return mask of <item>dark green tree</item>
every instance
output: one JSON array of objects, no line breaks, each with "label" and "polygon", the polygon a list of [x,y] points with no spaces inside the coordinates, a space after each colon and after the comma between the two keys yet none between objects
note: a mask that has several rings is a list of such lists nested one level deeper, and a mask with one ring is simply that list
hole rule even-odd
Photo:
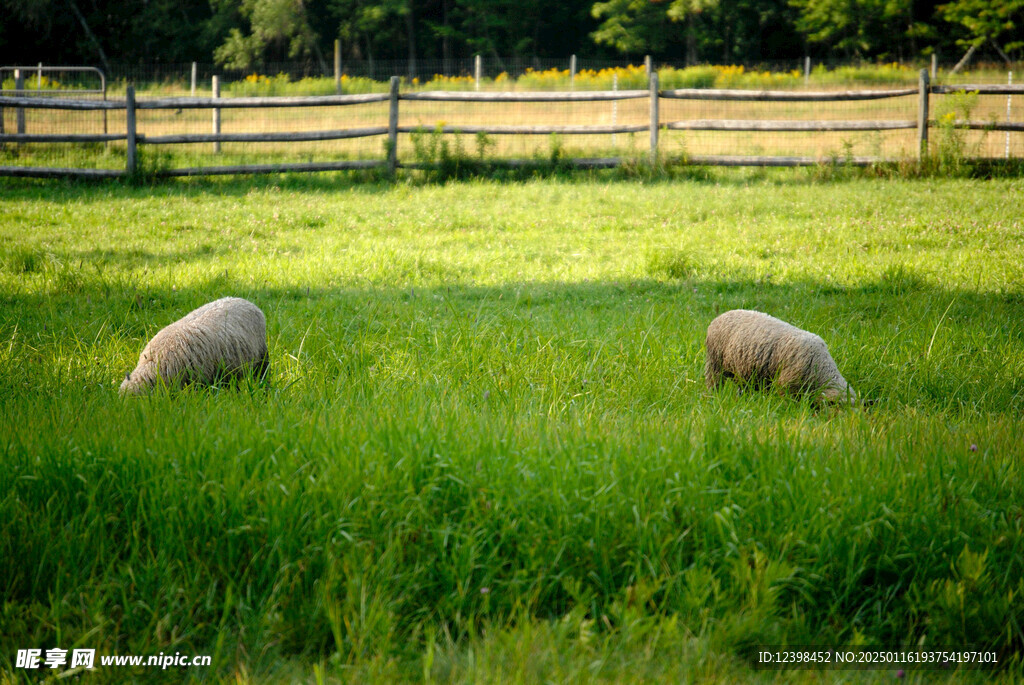
[{"label": "dark green tree", "polygon": [[892,57],[891,48],[905,35],[911,25],[912,0],[790,0],[790,4],[799,11],[795,27],[812,44],[820,46],[829,52],[838,50],[845,58],[863,58],[871,56]]},{"label": "dark green tree", "polygon": [[[237,11],[248,25],[246,28],[232,27],[225,41],[213,52],[216,62],[228,68],[247,70],[262,62],[268,57],[276,58],[299,59],[314,57],[326,68],[318,42],[319,37],[311,27],[303,0],[241,0]],[[215,0],[220,4],[226,4],[229,0]]]},{"label": "dark green tree", "polygon": [[648,0],[608,0],[593,4],[592,17],[603,21],[591,35],[594,41],[601,45],[607,45],[626,55],[636,55],[648,52],[659,52],[665,48],[670,31],[669,22],[665,6],[653,3]]},{"label": "dark green tree", "polygon": [[943,19],[966,31],[966,36],[957,41],[958,45],[968,48],[967,52],[953,70],[959,70],[970,58],[976,49],[987,43],[991,45],[1008,64],[1011,60],[1007,53],[1020,50],[1024,45],[1024,0],[956,0],[940,7],[939,11]]}]

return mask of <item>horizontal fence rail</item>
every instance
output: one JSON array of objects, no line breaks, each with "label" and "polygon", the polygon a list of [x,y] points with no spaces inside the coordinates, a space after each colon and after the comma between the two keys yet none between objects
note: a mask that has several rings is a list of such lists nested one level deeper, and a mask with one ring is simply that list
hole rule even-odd
[{"label": "horizontal fence rail", "polygon": [[650,125],[617,126],[613,125],[567,126],[440,126],[432,128],[421,126],[414,127],[406,126],[398,126],[397,133],[421,133],[435,131],[446,134],[473,134],[482,133],[496,135],[540,135],[551,134],[584,135],[624,133],[632,133],[648,131]]},{"label": "horizontal fence rail", "polygon": [[413,101],[484,102],[586,102],[637,99],[649,97],[648,90],[624,90],[620,91],[595,91],[561,92],[538,91],[528,92],[477,92],[455,91],[429,91],[399,94],[399,99]]},{"label": "horizontal fence rail", "polygon": [[3,93],[15,91],[0,91],[0,107],[21,107],[37,109],[73,110],[81,111],[96,110],[124,110],[126,106],[125,100],[93,100],[58,98],[18,96],[8,97]]},{"label": "horizontal fence rail", "polygon": [[324,96],[256,97],[211,98],[191,97],[163,98],[151,100],[138,100],[136,106],[143,110],[170,109],[205,109],[287,107],[320,107],[353,105],[388,101],[390,96],[385,93],[372,93],[370,94],[333,95]]},{"label": "horizontal fence rail", "polygon": [[124,177],[126,172],[122,170],[110,169],[69,168],[51,167],[33,167],[11,166],[0,166],[0,176],[19,177],[52,178],[65,178],[72,177],[92,179],[111,179]]},{"label": "horizontal fence rail", "polygon": [[[950,125],[957,129],[991,131],[1024,131],[1024,122],[974,121],[956,120]],[[940,126],[945,124],[936,120],[932,120],[928,123],[932,126]]]},{"label": "horizontal fence rail", "polygon": [[690,120],[662,123],[662,127],[672,130],[741,131],[871,131],[912,129],[917,127],[917,122],[912,120],[880,121],[857,120],[851,121],[836,120],[830,121],[786,120],[708,120]]},{"label": "horizontal fence rail", "polygon": [[[620,166],[625,160],[620,157],[611,157],[607,158],[571,158],[560,160],[561,165],[575,169],[595,169],[614,168]],[[488,162],[491,167],[506,169],[528,169],[543,166],[545,161],[530,159],[499,159]],[[428,162],[413,162],[402,164],[402,168],[426,170],[435,168],[436,164]]]},{"label": "horizontal fence rail", "polygon": [[388,132],[387,127],[368,127],[349,129],[295,132],[253,133],[188,134],[155,136],[138,135],[139,142],[150,144],[180,144],[222,142],[302,142],[347,139],[383,135]]},{"label": "horizontal fence rail", "polygon": [[127,139],[127,134],[0,134],[0,143],[10,142],[15,143],[82,143],[122,141]]},{"label": "horizontal fence rail", "polygon": [[812,102],[870,100],[918,95],[920,91],[916,88],[906,88],[904,89],[848,91],[823,91],[819,92],[801,91],[765,90],[761,91],[729,89],[685,89],[663,90],[658,93],[661,98],[724,101],[769,101],[790,102],[799,101]]},{"label": "horizontal fence rail", "polygon": [[1024,84],[981,84],[969,85],[933,85],[930,92],[934,94],[971,93],[977,93],[980,95],[1024,95]]},{"label": "horizontal fence rail", "polygon": [[[777,156],[746,156],[697,155],[687,158],[688,162],[695,165],[739,167],[796,167],[817,166],[834,160],[815,157]],[[855,157],[845,157],[838,161],[845,165],[858,166],[870,166],[874,164],[899,162],[899,158],[888,158],[853,156]]]},{"label": "horizontal fence rail", "polygon": [[[169,177],[211,175],[382,169],[391,174],[398,168],[425,169],[437,165],[430,162],[398,162],[398,134],[414,135],[428,133],[501,135],[612,135],[650,132],[650,162],[658,161],[659,131],[790,132],[896,131],[918,129],[919,158],[927,153],[929,127],[1024,133],[1024,122],[1005,120],[929,118],[929,97],[934,94],[971,93],[994,95],[1024,95],[1024,85],[932,85],[924,71],[918,88],[818,91],[710,89],[659,89],[657,71],[651,73],[648,90],[616,90],[555,92],[400,91],[398,77],[392,77],[389,92],[342,95],[270,97],[219,97],[219,89],[214,84],[214,97],[164,97],[137,99],[131,85],[122,99],[95,100],[29,96],[0,91],[0,146],[48,143],[125,143],[125,169],[12,166],[0,166],[0,175],[13,176],[109,178],[135,174],[138,170],[137,146],[207,144],[234,143],[291,143],[381,137],[387,141],[384,159],[293,163],[247,164],[160,169],[152,173]],[[442,122],[434,126],[401,124],[399,102],[536,103],[613,102],[644,99],[651,101],[646,123],[573,125],[454,125]],[[876,100],[917,96],[917,119],[768,119],[692,118],[663,122],[659,107],[660,100],[787,102],[831,102]],[[387,124],[318,130],[225,133],[220,130],[220,109],[342,107],[388,102]],[[25,133],[21,128],[25,109],[125,112],[125,133]],[[847,155],[840,157],[760,155],[684,155],[682,162],[701,165],[794,167],[830,163],[864,165],[899,161],[894,157]],[[213,109],[213,132],[151,135],[138,131],[137,111]],[[637,158],[601,156],[560,159],[558,163],[575,168],[609,168]],[[524,168],[544,163],[537,159],[495,159],[485,161],[495,167]],[[3,109],[18,110],[19,132],[3,132]]]}]

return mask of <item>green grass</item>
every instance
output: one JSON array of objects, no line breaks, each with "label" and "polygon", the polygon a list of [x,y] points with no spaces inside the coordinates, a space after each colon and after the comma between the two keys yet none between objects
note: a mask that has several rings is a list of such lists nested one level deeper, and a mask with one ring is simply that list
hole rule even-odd
[{"label": "green grass", "polygon": [[[968,644],[999,650],[1006,682],[1020,677],[1024,650],[1024,490],[1020,433],[1024,399],[1024,216],[1021,180],[815,180],[812,172],[713,172],[700,181],[625,182],[612,173],[510,183],[355,185],[341,176],[179,182],[154,187],[5,180],[0,193],[0,564],[0,682],[23,677],[13,661],[17,648],[92,647],[102,654],[210,654],[213,668],[167,672],[163,679],[489,682],[872,681],[891,672],[756,672],[744,656],[751,645]],[[763,310],[821,335],[867,407],[829,409],[767,393],[706,392],[702,377],[704,329],[716,313],[739,307]],[[153,333],[202,303],[229,294],[250,298],[267,313],[271,382],[122,400],[116,387]],[[99,668],[93,681],[153,680],[154,672]],[[954,679],[981,681],[993,673],[964,671]]]}]

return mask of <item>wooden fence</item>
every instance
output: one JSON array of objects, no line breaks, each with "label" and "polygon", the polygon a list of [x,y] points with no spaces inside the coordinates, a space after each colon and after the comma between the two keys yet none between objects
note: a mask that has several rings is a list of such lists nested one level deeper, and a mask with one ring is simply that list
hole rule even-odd
[{"label": "wooden fence", "polygon": [[[116,177],[138,173],[138,146],[234,142],[282,142],[321,141],[374,136],[386,136],[386,158],[374,160],[265,164],[163,169],[154,173],[161,176],[180,176],[348,170],[383,168],[392,176],[399,167],[422,168],[431,165],[423,163],[398,163],[398,133],[416,133],[423,128],[399,125],[399,101],[476,102],[591,102],[648,98],[650,112],[649,123],[638,125],[543,126],[439,126],[441,133],[505,135],[563,134],[576,135],[650,132],[649,161],[658,163],[660,130],[779,132],[875,131],[917,129],[917,158],[927,155],[928,130],[938,123],[929,117],[930,94],[964,93],[1024,95],[1024,85],[931,85],[928,72],[921,69],[919,86],[915,88],[845,91],[791,91],[708,89],[659,90],[657,72],[651,72],[648,90],[549,92],[469,92],[457,91],[399,92],[399,77],[392,77],[388,93],[299,97],[185,97],[137,99],[133,86],[128,85],[125,99],[98,101],[17,96],[0,98],[0,123],[3,108],[74,110],[125,110],[126,133],[108,134],[25,134],[20,115],[18,133],[0,132],[0,144],[125,142],[126,158],[124,170],[17,166],[0,166],[0,175],[46,177]],[[662,121],[659,114],[659,102],[670,99],[725,101],[795,102],[865,101],[918,95],[918,117],[914,120],[755,120],[701,119]],[[387,125],[346,129],[264,133],[221,133],[219,110],[233,108],[341,107],[376,102],[389,102]],[[212,134],[143,135],[137,132],[137,110],[211,109],[214,113]],[[688,156],[682,162],[701,165],[749,166],[801,166],[835,162],[832,158],[768,156],[712,156]],[[995,131],[1024,131],[1024,122],[957,120],[953,124],[956,128]],[[622,157],[570,159],[565,163],[582,168],[611,167],[624,163]],[[855,157],[839,160],[845,164],[863,165],[894,160],[876,157]],[[536,163],[528,159],[492,160],[495,165],[515,166]]]}]

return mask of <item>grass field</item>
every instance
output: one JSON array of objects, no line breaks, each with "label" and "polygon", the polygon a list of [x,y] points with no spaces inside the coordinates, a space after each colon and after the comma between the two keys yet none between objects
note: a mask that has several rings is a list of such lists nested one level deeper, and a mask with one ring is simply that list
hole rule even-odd
[{"label": "grass field", "polygon": [[[97,669],[87,682],[126,680],[547,682],[876,682],[896,672],[757,671],[746,655],[755,645],[970,645],[999,652],[1000,670],[906,674],[909,681],[1018,681],[1024,652],[1024,212],[1018,180],[815,180],[811,173],[716,173],[701,181],[638,181],[607,174],[525,182],[375,185],[333,176],[169,183],[152,187],[4,181],[0,193],[0,682],[17,682],[16,649],[94,647],[99,654],[211,654],[211,669]],[[272,369],[267,388],[252,383],[123,401],[116,388],[154,332],[202,303],[228,294],[249,298],[266,312]],[[715,314],[737,307],[760,309],[820,334],[867,406],[837,409],[729,386],[712,395],[702,386],[703,332]]]}]

